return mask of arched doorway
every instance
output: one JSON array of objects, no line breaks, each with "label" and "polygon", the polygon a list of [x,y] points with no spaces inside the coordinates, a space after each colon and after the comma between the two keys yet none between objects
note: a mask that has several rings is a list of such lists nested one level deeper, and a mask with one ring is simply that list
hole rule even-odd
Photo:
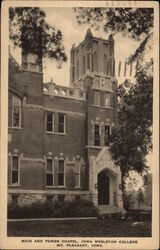
[{"label": "arched doorway", "polygon": [[106,172],[107,171],[101,171],[103,172],[99,173],[98,178],[98,205],[109,205],[110,196],[109,195],[109,191],[110,193],[109,187],[110,181],[108,176]]}]

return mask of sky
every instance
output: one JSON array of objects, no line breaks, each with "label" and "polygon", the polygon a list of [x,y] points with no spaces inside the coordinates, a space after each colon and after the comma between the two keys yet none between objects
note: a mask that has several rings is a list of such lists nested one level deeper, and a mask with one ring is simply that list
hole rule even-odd
[{"label": "sky", "polygon": [[[84,40],[85,35],[89,27],[88,24],[79,25],[76,20],[75,11],[71,8],[66,8],[62,7],[56,8],[43,8],[46,14],[46,20],[49,24],[54,26],[57,29],[61,29],[63,36],[63,42],[68,59],[66,63],[63,63],[61,70],[57,68],[57,64],[53,61],[45,60],[43,64],[44,68],[43,73],[44,71],[44,83],[49,82],[52,78],[55,83],[59,85],[69,86],[70,78],[69,80],[70,74],[70,50],[73,44],[77,45]],[[124,62],[135,49],[137,47],[137,43],[131,39],[124,37],[120,34],[114,36],[115,41],[115,45],[116,75],[117,75],[119,61],[122,61],[122,70],[124,73]],[[14,49],[11,45],[10,51],[17,61],[21,64],[21,49]],[[102,29],[96,31],[91,29],[93,35],[97,37],[102,37],[100,38],[108,39],[109,34],[105,34]],[[123,82],[124,78],[121,73],[121,75],[119,78],[119,83]]]}]

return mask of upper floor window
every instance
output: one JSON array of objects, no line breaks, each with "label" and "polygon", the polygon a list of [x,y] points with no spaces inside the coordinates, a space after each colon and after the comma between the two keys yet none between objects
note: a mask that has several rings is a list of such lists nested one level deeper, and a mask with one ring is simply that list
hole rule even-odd
[{"label": "upper floor window", "polygon": [[58,186],[64,186],[64,160],[63,159],[59,159],[58,164]]},{"label": "upper floor window", "polygon": [[12,127],[19,128],[21,128],[21,99],[18,97],[14,95],[12,95]]},{"label": "upper floor window", "polygon": [[110,130],[110,126],[109,125],[105,125],[104,134],[104,142],[105,146],[109,146],[109,140]]},{"label": "upper floor window", "polygon": [[13,155],[12,158],[11,174],[11,184],[18,185],[19,179],[19,159],[17,155]]},{"label": "upper floor window", "polygon": [[94,91],[94,105],[100,106],[100,91]]},{"label": "upper floor window", "polygon": [[94,127],[94,142],[95,146],[100,146],[100,125],[99,124],[95,124]]},{"label": "upper floor window", "polygon": [[76,68],[77,66],[76,71],[76,76],[78,79],[79,75],[79,61],[77,61]]},{"label": "upper floor window", "polygon": [[47,131],[49,132],[53,132],[54,128],[54,114],[52,113],[47,113]]},{"label": "upper floor window", "polygon": [[97,71],[97,67],[98,63],[97,58],[97,54],[95,51],[92,55],[92,71],[95,72]]},{"label": "upper floor window", "polygon": [[110,94],[109,93],[105,93],[104,106],[106,107],[110,107]]},{"label": "upper floor window", "polygon": [[52,158],[48,158],[46,164],[46,186],[53,186],[53,159]]},{"label": "upper floor window", "polygon": [[58,116],[58,132],[61,133],[65,133],[65,114],[59,113]]},{"label": "upper floor window", "polygon": [[82,64],[83,69],[83,73],[85,73],[86,69],[86,59],[84,55],[83,58],[83,66]]}]

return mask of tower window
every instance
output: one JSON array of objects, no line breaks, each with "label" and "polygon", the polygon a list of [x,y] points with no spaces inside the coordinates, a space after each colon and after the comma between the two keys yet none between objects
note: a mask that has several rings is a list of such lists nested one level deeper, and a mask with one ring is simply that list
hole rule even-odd
[{"label": "tower window", "polygon": [[58,162],[58,186],[64,186],[64,160],[62,159],[61,158]]},{"label": "tower window", "polygon": [[109,125],[105,125],[105,129],[104,133],[105,131],[104,140],[105,146],[109,146],[109,140],[110,130],[110,126]]},{"label": "tower window", "polygon": [[61,133],[65,133],[65,115],[61,113],[59,113],[58,116],[58,132]]},{"label": "tower window", "polygon": [[90,69],[90,54],[87,54],[87,69]]},{"label": "tower window", "polygon": [[46,186],[53,186],[53,159],[47,159],[46,168]]},{"label": "tower window", "polygon": [[94,127],[94,142],[95,146],[100,146],[100,125],[99,124],[95,124]]},{"label": "tower window", "polygon": [[94,91],[94,105],[100,106],[100,92],[98,91]]},{"label": "tower window", "polygon": [[18,181],[19,177],[18,179],[19,175],[19,160],[18,156],[13,156],[12,159],[12,176],[11,180],[12,184],[17,184],[18,186]]},{"label": "tower window", "polygon": [[53,129],[54,125],[53,127],[54,114],[52,113],[47,113],[47,131],[49,132],[53,132]]},{"label": "tower window", "polygon": [[104,106],[106,107],[110,107],[110,94],[109,93],[105,93]]}]

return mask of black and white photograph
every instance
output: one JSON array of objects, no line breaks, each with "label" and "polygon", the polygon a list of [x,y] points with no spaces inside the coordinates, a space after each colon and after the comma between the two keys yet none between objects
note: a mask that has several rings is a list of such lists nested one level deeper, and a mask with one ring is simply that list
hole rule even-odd
[{"label": "black and white photograph", "polygon": [[1,100],[1,177],[3,181],[1,188],[1,207],[4,211],[1,217],[1,225],[4,237],[0,242],[1,249],[109,249],[154,249],[158,249],[158,224],[159,218],[158,191],[158,146],[158,120],[159,100],[158,61],[159,38],[158,1],[144,1],[57,1],[6,1],[2,7],[2,71]]}]

